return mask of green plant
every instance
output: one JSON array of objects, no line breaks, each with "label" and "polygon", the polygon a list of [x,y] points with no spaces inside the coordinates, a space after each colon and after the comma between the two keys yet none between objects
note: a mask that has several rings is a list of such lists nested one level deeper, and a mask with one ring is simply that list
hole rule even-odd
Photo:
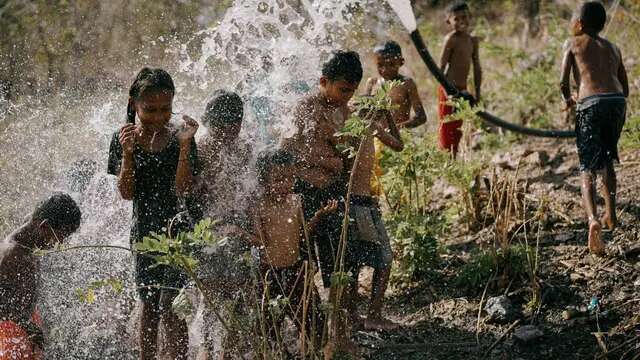
[{"label": "green plant", "polygon": [[525,279],[528,275],[528,270],[526,265],[528,253],[533,250],[525,246],[518,245],[510,247],[507,251],[502,249],[490,248],[473,252],[469,261],[460,270],[454,283],[458,286],[478,290],[482,289],[489,281],[493,279],[498,282],[489,285],[501,285],[505,283],[500,280],[508,274],[508,280],[515,281]]}]

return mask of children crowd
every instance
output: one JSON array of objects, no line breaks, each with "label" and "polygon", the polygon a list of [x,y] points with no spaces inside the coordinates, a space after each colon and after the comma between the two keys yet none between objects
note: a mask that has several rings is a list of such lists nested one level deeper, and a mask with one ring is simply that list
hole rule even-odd
[{"label": "children crowd", "polygon": [[[108,173],[116,176],[119,195],[133,203],[131,243],[136,244],[149,234],[166,232],[171,220],[186,208],[193,221],[208,217],[218,220],[215,231],[227,239],[215,251],[196,255],[201,259],[198,272],[208,296],[216,299],[217,314],[223,314],[223,321],[246,318],[256,300],[263,304],[286,298],[283,312],[275,313],[262,308],[263,334],[276,343],[285,315],[298,327],[300,341],[315,344],[329,359],[335,351],[357,352],[350,338],[350,329],[389,330],[399,326],[381,314],[394,255],[378,204],[379,185],[375,175],[380,173],[379,154],[382,146],[398,152],[404,148],[398,129],[418,127],[428,120],[414,80],[398,73],[404,62],[400,45],[390,40],[372,50],[379,77],[366,80],[365,95],[371,95],[386,82],[398,81],[388,94],[395,108],[373,114],[369,129],[360,140],[337,135],[351,114],[350,102],[364,75],[359,55],[352,51],[335,51],[322,67],[317,90],[301,98],[293,114],[297,131],[276,148],[260,153],[252,164],[251,145],[240,138],[245,106],[239,94],[221,89],[215,92],[199,122],[185,115],[182,126],[175,128],[169,124],[176,89],[170,75],[162,69],[143,68],[130,87],[126,114],[128,122],[112,136],[109,152]],[[598,235],[602,226],[616,227],[615,204],[616,180],[613,164],[617,157],[617,142],[624,120],[628,84],[619,48],[599,36],[607,17],[601,3],[592,1],[582,4],[572,23],[573,37],[567,41],[562,73],[562,93],[569,107],[577,104],[577,141],[583,180],[583,197],[589,220],[589,249],[599,254],[605,249]],[[0,359],[38,359],[42,346],[42,334],[35,319],[37,261],[32,249],[52,247],[80,227],[80,209],[67,194],[55,194],[39,205],[28,221],[0,245]],[[172,302],[189,279],[175,268],[155,264],[153,257],[137,254],[135,260],[135,277],[140,303],[137,337],[140,360],[159,357],[158,332],[162,323],[165,337],[164,351],[170,359],[186,359],[188,347],[187,324],[172,312]],[[447,21],[453,29],[446,37],[440,63],[442,71],[459,90],[467,91],[467,77],[473,67],[475,100],[479,101],[482,77],[477,38],[471,35],[471,16],[466,3],[457,3],[447,9]],[[204,311],[203,341],[197,359],[230,358],[250,352],[251,337],[257,336],[255,324],[247,325],[245,333],[219,333],[215,313]],[[461,137],[461,121],[448,122],[446,117],[454,111],[443,88],[439,88],[440,146],[455,156]],[[341,296],[339,314],[328,327],[328,318],[314,284],[307,280],[318,270],[324,286],[330,289],[329,301]],[[374,269],[366,316],[357,313],[358,274],[365,265]],[[237,263],[249,252],[257,264],[257,290],[248,278],[233,279],[231,268],[243,268]],[[598,220],[592,188],[597,171],[604,176],[605,216]],[[344,292],[336,293],[335,272],[351,274]],[[350,158],[338,148],[359,145],[358,157]],[[572,96],[569,78],[573,72],[578,87],[577,100]],[[201,123],[207,131],[197,144],[193,138]],[[257,178],[259,190],[251,192],[245,179]],[[344,237],[343,222],[347,208],[349,214]]]}]

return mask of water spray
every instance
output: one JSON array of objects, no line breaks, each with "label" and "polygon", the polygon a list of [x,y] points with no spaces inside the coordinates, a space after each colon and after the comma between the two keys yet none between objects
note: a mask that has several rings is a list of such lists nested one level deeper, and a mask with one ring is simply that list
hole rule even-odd
[{"label": "water spray", "polygon": [[[390,6],[399,17],[401,22],[410,34],[411,39],[422,59],[430,72],[444,89],[448,95],[457,98],[461,98],[472,101],[473,99],[465,92],[460,91],[449,81],[435,62],[430,53],[422,37],[417,28],[417,22],[411,5],[410,0],[386,0]],[[483,121],[507,130],[531,136],[557,138],[572,138],[576,136],[575,131],[539,129],[531,128],[511,123],[485,111],[479,111],[476,113]]]}]

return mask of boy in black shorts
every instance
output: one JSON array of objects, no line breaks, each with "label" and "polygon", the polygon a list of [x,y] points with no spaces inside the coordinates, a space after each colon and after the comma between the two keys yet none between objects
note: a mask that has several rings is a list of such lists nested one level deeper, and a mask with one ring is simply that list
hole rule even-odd
[{"label": "boy in black shorts", "polygon": [[[596,254],[604,254],[605,247],[599,236],[603,225],[612,230],[618,225],[615,210],[616,187],[617,183],[614,164],[618,159],[617,143],[625,121],[626,105],[626,98],[629,94],[628,81],[620,50],[614,44],[598,35],[606,23],[606,12],[601,2],[589,1],[582,4],[572,22],[572,36],[565,44],[565,52],[562,66],[561,89],[568,108],[575,106],[577,101],[571,96],[570,77],[572,72],[579,89],[576,111],[577,146],[582,174],[582,196],[589,223],[588,238],[588,246],[590,251]],[[602,194],[605,200],[605,213],[601,220],[597,218],[594,190],[597,172],[603,176]]]}]

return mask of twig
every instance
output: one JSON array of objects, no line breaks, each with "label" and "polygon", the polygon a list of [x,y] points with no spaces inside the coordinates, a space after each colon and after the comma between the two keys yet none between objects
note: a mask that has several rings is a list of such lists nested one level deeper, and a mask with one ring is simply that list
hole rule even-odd
[{"label": "twig", "polygon": [[477,319],[476,328],[476,341],[477,345],[479,345],[479,341],[480,325],[481,315],[483,307],[483,304],[489,284],[494,280],[495,274],[489,278],[489,279],[486,284],[480,301]]},{"label": "twig", "polygon": [[636,336],[615,347],[610,350],[606,353],[601,354],[597,355],[596,359],[599,359],[606,358],[608,354],[609,354],[613,353],[621,349],[630,344],[634,341],[640,341],[640,336]]},{"label": "twig", "polygon": [[518,319],[511,325],[509,327],[492,345],[488,348],[483,357],[483,359],[487,357],[492,350],[505,339],[510,332],[519,324],[521,320],[519,319]]},{"label": "twig", "polygon": [[607,347],[603,339],[603,333],[599,331],[597,332],[593,332],[590,334],[594,335],[600,348],[601,348],[604,354],[607,354],[608,352]]}]

